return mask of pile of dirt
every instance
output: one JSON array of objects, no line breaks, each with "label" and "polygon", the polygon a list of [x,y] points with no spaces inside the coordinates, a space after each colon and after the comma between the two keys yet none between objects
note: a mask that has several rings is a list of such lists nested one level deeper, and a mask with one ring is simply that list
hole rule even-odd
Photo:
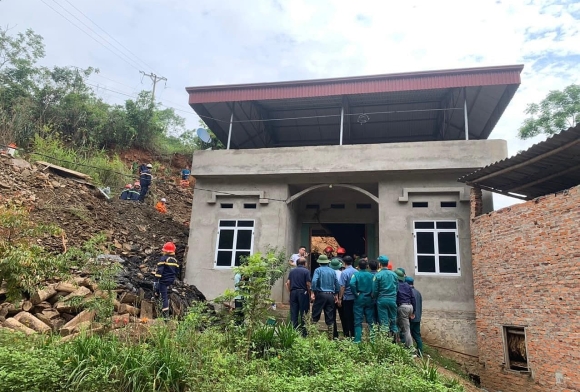
[{"label": "pile of dirt", "polygon": [[[69,246],[79,246],[99,233],[105,233],[107,238],[103,253],[119,255],[123,269],[119,276],[119,283],[121,291],[136,294],[141,298],[151,298],[153,277],[160,250],[165,242],[172,241],[177,245],[177,260],[184,266],[187,241],[189,236],[189,223],[193,193],[192,188],[183,188],[176,177],[162,178],[153,173],[155,179],[146,202],[142,204],[135,201],[125,201],[118,198],[121,190],[111,190],[112,199],[108,200],[97,188],[85,181],[64,172],[46,166],[30,164],[24,160],[0,155],[0,202],[10,202],[28,208],[32,221],[57,225],[64,231],[64,236],[38,238],[37,242],[51,252],[65,252]],[[172,300],[175,312],[181,312],[193,301],[206,299],[196,287],[179,280],[173,287]],[[168,214],[162,214],[155,210],[154,203],[163,196],[168,200]]]}]

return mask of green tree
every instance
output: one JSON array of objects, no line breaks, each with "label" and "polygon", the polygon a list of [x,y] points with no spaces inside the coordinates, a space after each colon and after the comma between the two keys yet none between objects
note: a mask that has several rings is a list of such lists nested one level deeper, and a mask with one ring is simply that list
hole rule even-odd
[{"label": "green tree", "polygon": [[525,114],[530,115],[524,121],[519,130],[518,136],[522,139],[527,139],[542,134],[553,135],[574,126],[580,122],[580,85],[572,84],[567,87],[562,91],[555,90],[551,91],[540,103],[533,103],[528,105]]}]

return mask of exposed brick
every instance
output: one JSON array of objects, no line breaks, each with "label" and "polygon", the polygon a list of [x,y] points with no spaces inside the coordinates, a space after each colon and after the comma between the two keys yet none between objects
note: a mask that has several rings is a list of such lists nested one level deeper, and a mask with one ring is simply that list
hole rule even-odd
[{"label": "exposed brick", "polygon": [[[527,391],[580,391],[580,230],[580,187],[574,187],[564,192],[539,198],[484,215],[477,216],[477,197],[472,189],[472,257],[475,295],[477,335],[482,386],[490,391],[514,392]],[[525,326],[526,330],[528,364],[532,374],[523,374],[504,369],[503,325]],[[560,383],[556,383],[557,375],[562,375]]]}]

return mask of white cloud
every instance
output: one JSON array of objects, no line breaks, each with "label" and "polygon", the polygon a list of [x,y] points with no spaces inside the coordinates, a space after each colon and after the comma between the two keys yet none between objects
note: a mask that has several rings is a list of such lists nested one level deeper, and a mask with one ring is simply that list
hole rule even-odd
[{"label": "white cloud", "polygon": [[[184,86],[272,81],[523,63],[522,85],[490,137],[508,139],[509,154],[514,154],[541,139],[522,141],[515,138],[526,104],[541,100],[549,91],[580,82],[576,64],[580,51],[580,3],[546,0],[522,2],[518,0],[483,0],[475,2],[460,0],[390,2],[377,0],[277,0],[219,1],[145,0],[138,2],[127,0],[102,0],[98,2],[70,1],[160,74],[168,78],[167,88],[160,88],[158,98],[180,104],[179,109],[188,110]],[[94,81],[108,88],[130,94],[151,84],[146,79],[141,86],[138,71],[86,36],[39,0],[2,0],[0,4],[0,25],[17,25],[15,31],[31,27],[45,37],[47,55],[44,64],[95,66],[100,68],[103,76],[122,81],[122,85],[95,76]],[[65,0],[43,0],[62,13],[56,2],[83,18]],[[102,92],[113,102],[122,102],[125,97],[109,92]],[[198,124],[195,116],[183,113],[191,126]],[[504,198],[498,198],[497,205],[506,205]]]}]

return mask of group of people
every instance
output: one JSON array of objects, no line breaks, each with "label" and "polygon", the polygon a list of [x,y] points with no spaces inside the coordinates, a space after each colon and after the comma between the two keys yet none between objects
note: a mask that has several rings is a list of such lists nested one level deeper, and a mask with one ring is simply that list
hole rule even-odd
[{"label": "group of people", "polygon": [[407,276],[403,268],[393,269],[392,263],[386,255],[382,255],[376,260],[370,260],[364,255],[353,257],[346,255],[346,250],[339,246],[335,257],[333,247],[327,247],[317,260],[319,266],[312,275],[306,267],[308,254],[305,247],[301,247],[298,253],[294,254],[289,261],[292,268],[287,279],[286,287],[290,294],[290,312],[293,325],[305,335],[304,320],[312,305],[311,319],[313,323],[318,322],[323,311],[329,337],[338,338],[336,319],[337,312],[341,320],[344,337],[353,338],[355,342],[360,342],[362,338],[363,320],[368,324],[372,338],[377,329],[390,334],[396,342],[402,342],[409,348],[413,348],[413,339],[417,344],[417,354],[421,356],[423,350],[420,329],[422,306],[422,297],[420,292],[414,288],[414,278]]},{"label": "group of people", "polygon": [[[126,200],[137,201],[143,203],[146,197],[153,179],[152,172],[151,174],[152,164],[141,164],[138,168],[139,181],[137,181],[133,184],[127,184],[121,193],[119,198],[122,200]],[[155,207],[157,211],[163,214],[167,213],[167,199],[162,198],[156,203]],[[183,179],[183,172],[182,177]]]}]

